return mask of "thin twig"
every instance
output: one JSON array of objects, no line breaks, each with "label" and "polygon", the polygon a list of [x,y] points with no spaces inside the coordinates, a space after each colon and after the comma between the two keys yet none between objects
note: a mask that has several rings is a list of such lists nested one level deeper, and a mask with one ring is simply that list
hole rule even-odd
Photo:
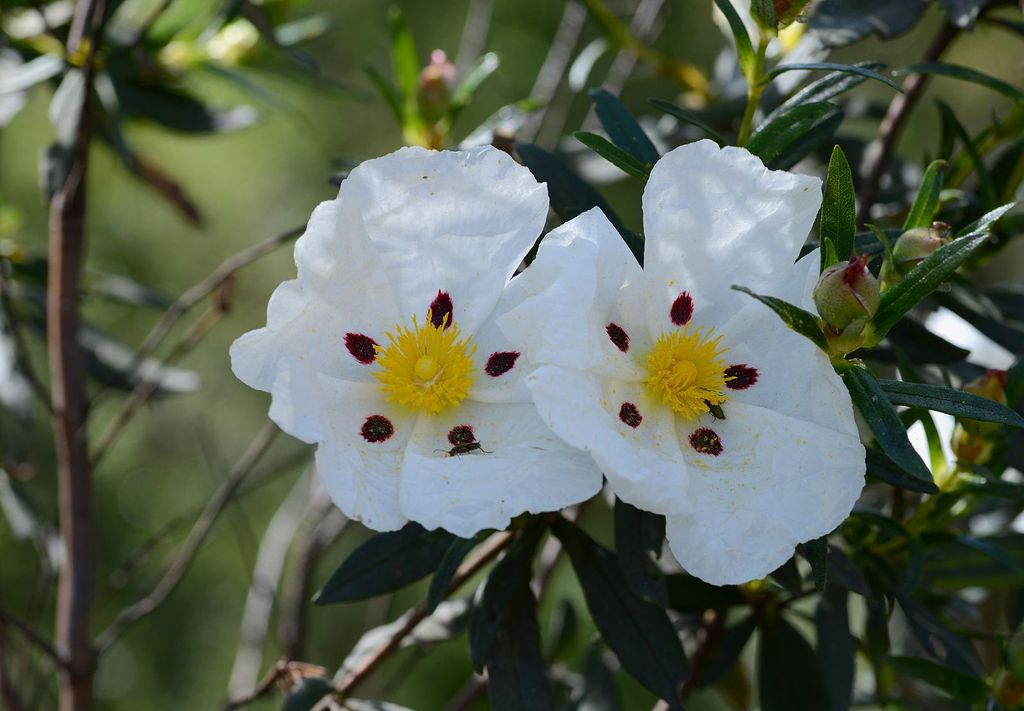
[{"label": "thin twig", "polygon": [[494,0],[470,0],[459,46],[454,62],[459,75],[464,75],[484,52],[490,28],[493,10]]},{"label": "thin twig", "polygon": [[[877,138],[865,149],[861,172],[865,177],[858,195],[857,221],[861,226],[870,219],[870,212],[877,200],[880,190],[882,178],[887,170],[897,141],[910,113],[923,93],[928,78],[926,74],[915,73],[908,76],[902,84],[903,93],[897,94],[891,101],[879,126]],[[922,61],[927,62],[935,61],[942,55],[959,33],[959,28],[947,22],[940,30],[926,52]]]},{"label": "thin twig", "polygon": [[[660,30],[656,23],[665,0],[641,0],[634,14],[630,24],[632,35],[647,45],[655,39]],[[623,49],[618,52],[611,65],[604,83],[604,87],[614,94],[618,94],[633,71],[639,58],[635,52],[629,49]]]},{"label": "thin twig", "polygon": [[286,675],[288,668],[288,663],[286,659],[281,659],[272,667],[252,692],[229,701],[223,706],[224,711],[230,711],[247,706],[262,697],[270,693],[274,686],[278,682]]},{"label": "thin twig", "polygon": [[9,291],[8,278],[0,266],[0,306],[10,327],[14,350],[15,361],[19,370],[28,382],[36,397],[52,415],[52,409],[51,394],[46,386],[38,376],[32,365],[26,342],[17,319]]},{"label": "thin twig", "polygon": [[218,518],[230,502],[241,484],[252,471],[269,447],[278,431],[277,426],[268,421],[259,431],[214,494],[196,521],[173,561],[153,590],[135,603],[121,610],[113,621],[97,638],[97,649],[101,655],[136,622],[150,614],[164,602],[179,584],[212,530]]},{"label": "thin twig", "polygon": [[17,630],[42,653],[58,666],[63,666],[63,662],[54,646],[41,634],[28,624],[17,617],[1,604],[0,606],[0,620]]}]

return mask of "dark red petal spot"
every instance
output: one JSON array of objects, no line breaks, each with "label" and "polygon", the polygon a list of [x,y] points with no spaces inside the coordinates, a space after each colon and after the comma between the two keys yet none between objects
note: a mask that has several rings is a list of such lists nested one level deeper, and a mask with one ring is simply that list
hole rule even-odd
[{"label": "dark red petal spot", "polygon": [[447,328],[451,325],[452,321],[453,304],[450,295],[446,292],[439,290],[437,295],[429,307],[429,318],[433,326],[438,328],[442,327]]},{"label": "dark red petal spot", "polygon": [[606,331],[610,339],[617,348],[623,352],[627,352],[629,348],[629,336],[621,327],[614,323],[609,323],[606,327]]},{"label": "dark red petal spot", "polygon": [[688,292],[684,291],[675,299],[670,310],[670,317],[673,323],[678,326],[683,326],[689,322],[693,313],[693,301]]},{"label": "dark red petal spot", "polygon": [[472,426],[466,425],[457,425],[450,430],[448,434],[448,441],[454,446],[465,445],[477,442]]},{"label": "dark red petal spot", "polygon": [[689,441],[694,450],[700,453],[714,456],[718,456],[723,450],[723,446],[720,438],[716,432],[709,428],[699,428],[690,435]]},{"label": "dark red petal spot", "polygon": [[757,383],[759,376],[758,370],[745,364],[737,364],[729,366],[725,369],[724,374],[726,378],[726,387],[735,390],[743,390],[748,388]]},{"label": "dark red petal spot", "polygon": [[344,340],[346,348],[355,359],[359,362],[366,365],[373,363],[376,357],[376,352],[374,347],[378,344],[373,339],[367,335],[349,332],[345,336]]},{"label": "dark red petal spot", "polygon": [[394,433],[394,426],[388,418],[381,415],[370,415],[364,422],[361,428],[361,435],[367,442],[374,443],[380,443],[385,441],[391,437]]},{"label": "dark red petal spot", "polygon": [[619,415],[620,420],[632,428],[637,428],[641,423],[643,418],[635,404],[628,402],[623,402],[620,408]]},{"label": "dark red petal spot", "polygon": [[492,377],[497,377],[506,373],[513,368],[520,354],[521,353],[512,350],[507,352],[495,352],[490,355],[485,366],[485,372]]}]

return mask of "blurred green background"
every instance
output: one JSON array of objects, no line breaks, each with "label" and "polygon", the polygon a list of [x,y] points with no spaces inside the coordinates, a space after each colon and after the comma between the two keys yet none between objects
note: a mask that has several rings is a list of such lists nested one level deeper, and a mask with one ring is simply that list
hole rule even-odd
[{"label": "blurred green background", "polygon": [[[141,123],[129,124],[126,134],[142,154],[183,185],[204,215],[197,228],[126,171],[107,147],[94,146],[89,188],[88,267],[126,276],[173,297],[203,278],[226,256],[305,221],[315,204],[336,194],[328,179],[342,164],[383,154],[401,146],[401,131],[361,68],[369,64],[389,73],[387,4],[368,1],[337,3],[323,1],[293,7],[296,17],[321,12],[331,16],[332,27],[304,47],[336,89],[296,71],[280,71],[284,60],[264,46],[239,69],[272,95],[256,125],[234,133],[196,137]],[[245,387],[230,374],[227,351],[233,338],[264,323],[266,301],[274,286],[294,273],[288,245],[242,272],[234,285],[230,314],[179,365],[199,372],[203,385],[197,392],[167,397],[146,405],[95,473],[98,514],[96,632],[106,626],[120,608],[150,590],[195,515],[265,419],[269,397]],[[271,517],[308,466],[312,449],[280,435],[167,603],[128,632],[102,661],[96,692],[103,709],[183,709],[216,707],[224,700],[239,638],[240,622],[259,543]],[[455,131],[459,137],[500,107],[528,97],[563,14],[564,2],[495,0],[485,48],[500,55],[501,67],[476,95]],[[46,116],[52,89],[33,89],[28,105],[0,135],[0,205],[15,206],[24,222],[13,236],[30,255],[46,252],[47,212],[39,189],[38,156],[54,135]],[[406,650],[363,686],[359,697],[380,697],[418,709],[444,709],[470,676],[467,646],[460,640],[444,644],[428,655]],[[421,587],[389,599],[307,610],[310,634],[301,659],[335,669],[365,629],[390,620],[422,597]],[[22,463],[20,488],[42,521],[56,521],[52,442],[40,410],[29,424],[1,415],[3,456]],[[0,522],[0,595],[11,608],[29,611],[38,628],[51,630],[55,579],[40,569],[34,550]],[[671,0],[658,15],[665,26],[654,45],[709,72],[717,54],[730,44],[711,20],[711,2]],[[400,2],[425,62],[435,46],[456,55],[469,2]],[[1014,82],[1021,76],[1022,58],[1012,37],[990,26],[961,37],[947,58]],[[836,61],[879,60],[895,66],[916,59],[942,20],[935,9],[909,36],[893,42],[866,40],[836,53]],[[592,634],[575,581],[562,565],[542,607],[542,625],[550,643],[563,598],[574,600],[582,620],[568,638],[567,658],[577,670]],[[139,343],[160,312],[89,297],[84,304],[85,318],[131,345]],[[939,79],[929,91],[953,104],[967,128],[979,128],[1006,105],[1002,98],[974,85]],[[679,88],[640,67],[627,83],[621,97],[638,114],[648,114],[647,96],[677,100]],[[237,87],[211,73],[197,72],[186,83],[214,106],[252,102]],[[917,109],[900,149],[915,156],[937,131],[934,107],[926,100]],[[639,182],[625,179],[604,189],[626,223],[639,229]],[[314,590],[367,532],[354,525],[324,553],[313,577]],[[583,91],[569,96],[563,80],[560,94],[570,107],[562,136],[579,128],[591,104]],[[125,580],[116,574],[148,538],[174,520],[178,523]],[[102,432],[124,397],[115,393],[103,398],[93,416],[93,437]],[[649,708],[653,698],[621,674],[627,708]],[[272,619],[260,669],[267,669],[280,655]],[[600,535],[608,511],[598,504],[587,511],[587,527]],[[870,135],[874,120],[849,120],[840,133]],[[888,89],[870,82],[858,94],[888,102]],[[611,61],[610,53],[595,64],[589,85],[598,86]],[[574,53],[602,34],[588,19]],[[41,339],[31,336],[32,353],[41,371],[45,358]],[[696,696],[693,708],[718,706],[710,696]],[[204,311],[199,306],[176,329],[179,334]],[[41,706],[53,704],[52,685],[42,692]],[[207,4],[182,0],[183,13]],[[554,148],[553,136],[541,133],[545,147]],[[272,698],[256,708],[271,708],[280,702]],[[632,4],[614,6],[628,16]]]}]

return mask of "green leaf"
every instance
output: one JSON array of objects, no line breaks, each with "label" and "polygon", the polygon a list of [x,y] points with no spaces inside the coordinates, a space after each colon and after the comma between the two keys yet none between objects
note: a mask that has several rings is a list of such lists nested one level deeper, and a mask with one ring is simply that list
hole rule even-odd
[{"label": "green leaf", "polygon": [[730,607],[745,604],[746,599],[735,586],[716,586],[690,575],[681,573],[666,576],[668,607],[683,614],[698,612],[702,613],[706,610],[724,610]]},{"label": "green leaf", "polygon": [[614,660],[605,659],[609,656],[602,645],[590,644],[586,651],[582,670],[583,682],[582,697],[574,708],[580,711],[623,711],[623,706],[621,696],[613,668]]},{"label": "green leaf", "polygon": [[115,81],[118,100],[124,115],[148,118],[167,128],[187,133],[226,133],[252,126],[260,116],[252,106],[242,105],[227,109],[219,109],[208,106],[183,91],[156,85],[144,86]]},{"label": "green leaf", "polygon": [[881,540],[885,542],[892,539],[899,539],[907,545],[907,560],[901,567],[902,576],[899,585],[899,592],[910,593],[918,587],[921,581],[923,570],[925,551],[922,541],[899,522],[876,510],[861,506],[857,506],[851,515],[875,526],[884,534]]},{"label": "green leaf", "polygon": [[944,160],[936,160],[931,162],[926,171],[914,202],[903,224],[903,231],[930,226],[936,209],[944,180],[944,176],[948,163]]},{"label": "green leaf", "polygon": [[1024,417],[1008,407],[996,401],[966,392],[941,386],[890,380],[880,380],[881,387],[894,405],[923,408],[969,419],[988,422],[995,422],[1016,427],[1024,427]]},{"label": "green leaf", "polygon": [[823,144],[832,139],[845,117],[844,111],[836,111],[827,115],[792,142],[777,156],[767,163],[767,167],[773,170],[788,170],[805,158]]},{"label": "green leaf", "polygon": [[758,657],[758,682],[761,711],[818,711],[829,708],[829,696],[824,684],[819,663],[813,649],[803,636],[785,619],[780,616],[762,626]]},{"label": "green leaf", "polygon": [[459,83],[452,97],[452,123],[466,105],[471,101],[472,97],[482,83],[494,73],[500,67],[500,57],[491,51],[482,56]]},{"label": "green leaf", "polygon": [[1002,94],[1017,103],[1024,103],[1024,92],[1001,80],[974,69],[960,65],[938,62],[914,64],[895,71],[895,74],[909,74],[913,73],[944,76],[959,79],[981,85]]},{"label": "green leaf", "polygon": [[759,78],[755,76],[756,70],[756,58],[751,39],[742,20],[730,0],[714,0],[715,4],[725,17],[730,27],[736,45],[739,66],[742,74],[751,85]]},{"label": "green leaf", "polygon": [[938,488],[932,479],[926,480],[910,474],[884,454],[872,447],[866,447],[866,469],[867,475],[896,487],[902,488],[907,490],[930,494],[938,494]]},{"label": "green leaf", "polygon": [[822,62],[812,63],[788,63],[778,65],[768,73],[768,78],[772,79],[788,71],[801,70],[830,70],[835,72],[853,74],[880,82],[902,93],[902,88],[889,78],[872,69],[860,64],[845,64]]},{"label": "green leaf", "polygon": [[716,652],[701,674],[696,678],[696,687],[703,688],[714,685],[736,666],[742,653],[745,648],[758,624],[758,618],[757,614],[750,614],[742,621],[727,629],[717,647]]},{"label": "green leaf", "polygon": [[44,54],[13,68],[5,68],[3,75],[3,87],[0,91],[0,96],[26,90],[42,82],[59,75],[65,66],[63,58],[55,54]]},{"label": "green leaf", "polygon": [[955,239],[973,235],[988,231],[991,226],[1016,205],[1015,201],[1003,205],[992,210],[963,228],[955,235]]},{"label": "green leaf", "polygon": [[516,143],[516,152],[522,162],[540,183],[546,183],[552,208],[562,221],[568,221],[594,207],[599,207],[616,228],[631,251],[642,266],[643,262],[643,242],[641,238],[626,228],[624,224],[600,194],[561,163],[560,159],[531,143]]},{"label": "green leaf", "polygon": [[[809,84],[777,107],[766,117],[765,123],[769,122],[781,115],[787,113],[797,106],[804,104],[827,101],[861,84],[866,80],[865,76],[844,72],[832,72]],[[876,71],[885,67],[883,63],[871,62],[861,62],[852,66]]]},{"label": "green leaf", "polygon": [[540,634],[536,612],[536,600],[530,587],[529,575],[516,577],[507,608],[498,625],[496,637],[486,661],[490,707],[496,711],[520,711],[524,709],[535,709],[542,711],[553,708],[545,671],[546,665],[540,649]]},{"label": "green leaf", "polygon": [[628,174],[644,179],[649,178],[650,167],[640,162],[630,154],[610,142],[602,136],[584,131],[578,131],[574,133],[576,139]]},{"label": "green leaf", "polygon": [[973,166],[978,179],[978,192],[982,209],[988,210],[997,204],[996,192],[988,169],[984,162],[980,153],[966,130],[956,117],[952,109],[943,101],[936,98],[935,102],[942,116],[943,125],[948,126],[954,136],[959,139]]},{"label": "green leaf", "polygon": [[944,691],[957,699],[969,702],[979,702],[985,699],[988,689],[986,683],[977,676],[961,672],[922,658],[899,656],[887,658],[887,663],[899,674],[912,677]]},{"label": "green leaf", "polygon": [[880,336],[885,334],[912,308],[940,285],[987,240],[989,234],[988,227],[1014,205],[1009,204],[992,211],[971,225],[975,230],[957,237],[934,252],[911,269],[900,282],[883,292],[879,308],[872,321],[876,333]]},{"label": "green leaf", "polygon": [[594,104],[596,114],[606,132],[615,145],[635,158],[638,163],[648,166],[648,171],[660,158],[658,151],[632,115],[616,97],[604,89],[595,89],[588,93]]},{"label": "green leaf", "polygon": [[752,153],[768,163],[780,156],[787,148],[804,137],[807,131],[824,117],[836,111],[836,106],[828,102],[818,102],[810,104],[802,104],[772,120],[771,122],[763,123],[755,130],[750,139],[747,148]]},{"label": "green leaf", "polygon": [[640,597],[664,607],[667,597],[665,577],[657,570],[653,561],[660,556],[665,537],[665,517],[636,508],[620,499],[616,499],[614,509],[615,551],[618,564],[632,590]]},{"label": "green leaf", "polygon": [[829,701],[829,711],[847,711],[851,706],[855,668],[856,641],[850,632],[848,608],[848,591],[836,585],[828,585],[819,600],[815,613],[816,636],[818,647],[818,656],[820,660]]},{"label": "green leaf", "polygon": [[826,535],[819,538],[797,545],[797,551],[811,566],[814,585],[819,593],[825,589],[828,578],[828,561],[829,547]]},{"label": "green leaf", "polygon": [[615,561],[614,555],[570,523],[560,519],[553,528],[571,560],[594,622],[604,641],[615,654],[626,671],[653,693],[667,702],[672,709],[683,709],[678,695],[688,672],[688,664],[677,634],[664,610],[634,595]]},{"label": "green leaf", "polygon": [[682,108],[670,102],[656,98],[649,98],[649,103],[655,108],[674,117],[680,121],[693,125],[703,131],[721,146],[727,145],[729,142],[720,134],[699,118],[692,112]]},{"label": "green leaf", "polygon": [[861,571],[850,557],[840,549],[831,545],[828,550],[829,584],[836,584],[848,591],[866,597],[870,595],[870,589]]},{"label": "green leaf", "polygon": [[932,473],[911,445],[902,422],[873,373],[861,364],[847,363],[837,367],[837,371],[845,382],[854,404],[872,431],[881,449],[896,465],[915,478],[926,484],[933,484]]},{"label": "green leaf", "polygon": [[1024,484],[1006,481],[1001,479],[990,478],[960,473],[959,478],[958,489],[988,497],[1002,498],[1024,503]]},{"label": "green leaf", "polygon": [[378,71],[375,67],[367,65],[363,69],[373,83],[378,92],[385,101],[400,125],[403,123],[404,110],[402,98],[392,83]]},{"label": "green leaf", "polygon": [[334,690],[333,684],[329,678],[316,676],[302,678],[301,682],[289,692],[282,706],[282,711],[309,711],[320,701]]},{"label": "green leaf", "polygon": [[871,34],[887,39],[902,34],[911,28],[929,7],[926,2],[895,2],[891,0],[831,0],[816,7],[808,26],[827,47],[833,48],[847,45]]},{"label": "green leaf", "polygon": [[776,29],[778,22],[774,2],[771,0],[751,0],[750,5],[750,11],[751,15],[755,21],[760,27]]},{"label": "green leaf", "polygon": [[953,632],[930,611],[903,593],[896,592],[895,597],[905,616],[912,632],[925,651],[937,661],[951,668],[966,674],[976,675],[980,670],[978,661],[969,643]]},{"label": "green leaf", "polygon": [[[856,230],[855,205],[855,196],[852,175],[849,164],[841,148],[837,144],[833,150],[827,172],[823,202],[821,211],[820,230],[822,245],[832,246],[832,252],[824,248],[821,253],[821,271],[840,260],[844,260],[854,252],[854,237]],[[832,254],[837,259],[828,262],[827,254]]]},{"label": "green leaf", "polygon": [[324,605],[363,599],[397,590],[418,580],[436,570],[455,537],[441,530],[429,531],[413,522],[398,531],[376,534],[353,551],[330,578],[314,599],[315,604]]},{"label": "green leaf", "polygon": [[421,69],[420,61],[412,33],[400,9],[393,5],[389,11],[390,49],[392,68],[399,95],[407,107],[414,103],[419,74]]},{"label": "green leaf", "polygon": [[775,297],[759,295],[745,287],[733,285],[733,289],[747,294],[762,302],[774,311],[788,327],[812,341],[816,345],[823,350],[827,350],[827,344],[822,330],[821,321],[817,316]]},{"label": "green leaf", "polygon": [[485,531],[472,538],[455,538],[451,543],[440,562],[434,574],[429,587],[427,601],[427,612],[432,613],[445,597],[452,580],[462,562],[472,549],[481,543],[490,533]]}]

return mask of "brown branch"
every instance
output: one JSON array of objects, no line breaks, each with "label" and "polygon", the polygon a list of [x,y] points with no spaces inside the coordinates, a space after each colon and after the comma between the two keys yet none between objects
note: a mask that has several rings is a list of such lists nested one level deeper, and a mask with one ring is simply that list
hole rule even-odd
[{"label": "brown branch", "polygon": [[62,659],[50,641],[28,624],[17,617],[4,606],[0,604],[0,621],[9,625],[20,632],[27,640],[59,667],[64,665]]},{"label": "brown branch", "polygon": [[98,636],[96,646],[101,655],[136,622],[155,611],[170,595],[180,582],[208,537],[221,513],[226,509],[240,486],[267,450],[278,430],[273,423],[267,422],[259,431],[225,478],[196,521],[173,561],[153,590],[135,603],[121,610],[110,625]]},{"label": "brown branch", "polygon": [[[928,79],[928,75],[915,73],[908,76],[902,84],[903,93],[897,94],[891,101],[879,126],[877,138],[865,148],[862,172],[865,176],[858,195],[857,221],[860,226],[870,220],[870,211],[878,199],[882,178],[887,170],[897,141],[911,111],[920,99]],[[959,33],[959,28],[947,22],[939,31],[923,57],[922,62],[934,62],[942,55]]]},{"label": "brown branch", "polygon": [[51,394],[33,368],[25,339],[18,322],[9,291],[8,277],[0,267],[0,306],[10,326],[14,349],[15,360],[19,370],[25,378],[36,397],[52,416]]}]

